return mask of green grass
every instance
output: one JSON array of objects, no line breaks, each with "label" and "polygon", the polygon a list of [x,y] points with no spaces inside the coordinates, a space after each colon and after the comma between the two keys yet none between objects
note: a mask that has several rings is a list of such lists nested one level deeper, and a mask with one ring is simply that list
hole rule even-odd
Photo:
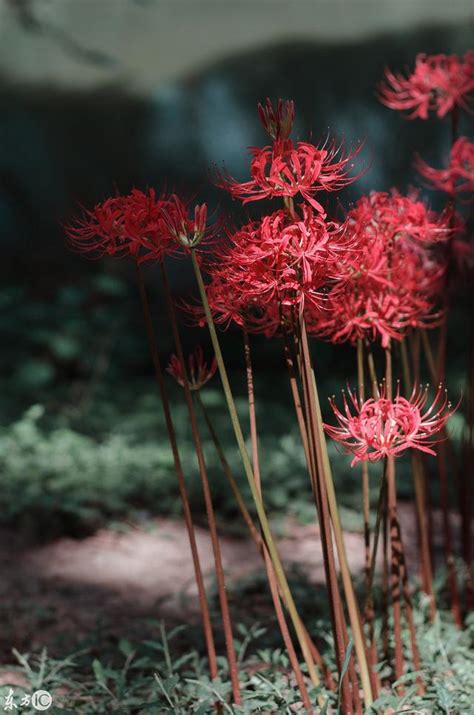
[{"label": "green grass", "polygon": [[[105,274],[87,264],[87,271],[53,290],[44,285],[42,294],[33,296],[27,287],[7,286],[0,300],[0,326],[5,337],[0,357],[2,406],[0,425],[0,522],[43,533],[81,533],[117,518],[141,519],[156,514],[176,515],[180,510],[177,486],[161,408],[150,367],[135,288],[120,277]],[[265,502],[270,512],[295,514],[302,521],[314,520],[314,507],[286,375],[283,369],[280,341],[257,338],[253,341],[256,370],[256,399]],[[322,405],[348,381],[354,383],[355,358],[351,348],[318,344],[316,360]],[[168,382],[184,468],[196,518],[205,516],[187,413],[181,391],[169,377]],[[344,526],[353,529],[361,528],[359,471],[350,467],[350,460],[329,444]],[[243,493],[249,496],[217,376],[204,395]],[[204,424],[202,432],[217,513],[227,524],[237,522],[234,500],[226,483]],[[231,379],[244,429],[248,433],[241,337],[223,334],[225,356],[232,368]],[[454,402],[462,387],[463,351],[454,349],[455,361],[450,360],[450,389]],[[398,488],[401,499],[412,494],[407,460],[397,461]],[[158,322],[164,364],[172,351],[169,327]],[[185,332],[185,342],[206,341],[206,331]],[[460,410],[452,419],[450,429],[460,436],[463,418]],[[377,498],[379,466],[373,467],[373,499]],[[153,290],[154,310],[159,298]]]},{"label": "green grass", "polygon": [[[230,688],[225,658],[219,658],[220,676],[213,681],[208,679],[206,663],[200,651],[183,645],[189,642],[189,628],[178,627],[166,630],[164,623],[149,621],[150,639],[137,643],[122,639],[104,651],[93,645],[61,659],[50,658],[45,650],[37,654],[14,654],[16,664],[7,668],[8,672],[16,671],[25,678],[24,686],[12,685],[15,701],[19,702],[23,695],[42,689],[50,692],[54,700],[50,713],[79,713],[83,715],[112,712],[140,715],[145,713],[206,714],[213,712],[213,702],[221,701],[224,712],[236,714],[303,712],[292,678],[286,655],[274,645],[271,632],[258,624],[238,626],[235,640],[240,666],[243,705],[238,707],[229,705]],[[397,695],[394,686],[385,686],[384,691],[369,712],[383,715],[388,712],[434,715],[467,715],[474,712],[474,682],[472,678],[474,625],[472,621],[465,631],[458,631],[447,616],[441,614],[433,625],[426,625],[422,608],[416,612],[418,640],[424,663],[422,675],[427,685],[425,695],[416,695],[415,672],[407,673],[402,680],[405,692]],[[322,689],[310,689],[312,700],[321,694],[331,713],[337,712],[337,695]],[[0,698],[8,696],[10,689],[8,682],[0,689]],[[383,679],[391,673],[382,662],[379,667]],[[25,715],[36,712],[33,708],[19,709]]]},{"label": "green grass", "polygon": [[[161,406],[152,380],[130,383],[118,392],[111,387],[102,387],[92,403],[82,412],[66,402],[62,407],[36,405],[29,408],[19,419],[0,429],[0,470],[3,476],[0,497],[0,521],[5,524],[25,524],[30,529],[76,532],[88,531],[112,519],[123,517],[142,519],[157,514],[176,515],[181,512],[171,450],[168,443]],[[277,396],[272,399],[269,387],[264,385],[259,389],[263,396],[259,403],[260,446],[265,498],[269,512],[291,514],[304,521],[313,521],[315,513],[303,453],[291,405]],[[170,379],[173,412],[178,433],[179,445],[194,512],[199,519],[205,515],[188,418],[181,391]],[[344,526],[355,530],[360,529],[360,482],[358,469],[350,469],[350,459],[331,446]],[[205,391],[204,397],[219,432],[226,454],[244,494],[249,497],[231,427],[218,384]],[[236,516],[236,507],[205,424],[201,419],[203,441],[215,504],[221,520]],[[238,405],[244,426],[247,422],[245,399],[238,399]],[[373,495],[375,500],[378,486],[377,468],[374,468]],[[403,494],[405,480],[400,469],[400,489]],[[284,374],[276,377],[284,381]]]}]

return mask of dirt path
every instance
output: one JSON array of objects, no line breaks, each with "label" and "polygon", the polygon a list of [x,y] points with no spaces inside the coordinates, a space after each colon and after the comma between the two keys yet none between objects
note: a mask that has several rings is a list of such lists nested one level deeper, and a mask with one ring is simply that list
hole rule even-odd
[{"label": "dirt path", "polygon": [[[0,558],[3,576],[0,582],[0,593],[3,615],[2,622],[10,624],[0,635],[1,658],[11,662],[11,645],[22,651],[44,647],[70,647],[82,636],[103,634],[104,638],[136,635],[141,637],[145,618],[164,618],[186,622],[195,618],[197,608],[192,566],[184,523],[178,521],[157,518],[147,530],[131,527],[123,532],[104,530],[82,540],[63,538],[44,546],[24,548],[15,539],[14,534],[3,532]],[[323,584],[324,575],[317,525],[303,526],[289,521],[285,527],[285,535],[279,539],[279,549],[286,566],[297,564],[311,583]],[[223,536],[222,541],[222,555],[230,586],[261,568],[260,557],[252,541]],[[356,575],[363,569],[363,543],[361,534],[345,533],[345,541],[352,573]],[[416,531],[411,508],[405,507],[401,511],[408,557],[415,574]],[[213,578],[213,564],[211,544],[206,530],[197,527],[197,539],[203,570],[209,584]]]}]

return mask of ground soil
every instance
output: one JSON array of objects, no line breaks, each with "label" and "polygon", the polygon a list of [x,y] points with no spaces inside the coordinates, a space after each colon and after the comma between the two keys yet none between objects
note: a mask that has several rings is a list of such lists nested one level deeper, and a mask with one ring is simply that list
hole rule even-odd
[{"label": "ground soil", "polygon": [[[25,545],[19,536],[9,530],[1,533],[0,562],[3,576],[0,583],[1,622],[9,624],[0,633],[0,656],[4,664],[12,661],[12,646],[23,652],[46,647],[54,653],[66,652],[89,636],[102,635],[104,639],[147,637],[147,620],[164,618],[172,622],[191,622],[197,618],[197,602],[192,567],[185,526],[181,521],[160,518],[152,521],[146,528],[123,525],[122,529],[103,529],[84,539],[61,538],[42,546]],[[286,566],[297,565],[309,581],[321,585],[325,579],[317,525],[300,525],[294,521],[283,524],[283,535],[279,540],[279,549]],[[230,588],[261,568],[261,557],[252,541],[223,535],[222,540],[222,556]],[[412,507],[401,505],[400,514],[410,569],[416,576],[417,564],[416,528]],[[345,532],[345,541],[350,567],[355,577],[362,572],[364,560],[362,534]],[[198,547],[207,583],[213,583],[213,555],[208,533],[204,528],[196,527]]]}]

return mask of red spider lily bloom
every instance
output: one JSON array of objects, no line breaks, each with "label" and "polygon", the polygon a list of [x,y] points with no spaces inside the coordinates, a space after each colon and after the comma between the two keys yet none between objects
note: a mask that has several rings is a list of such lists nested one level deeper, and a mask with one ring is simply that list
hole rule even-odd
[{"label": "red spider lily bloom", "polygon": [[[206,291],[214,322],[224,329],[229,328],[232,324],[244,329],[249,333],[265,335],[267,337],[272,337],[279,333],[281,327],[282,309],[276,300],[260,305],[257,299],[248,299],[242,296],[239,291],[228,285],[216,275],[206,287]],[[206,324],[206,319],[202,305],[192,305],[186,303],[180,307],[191,317],[193,324],[203,328]]]},{"label": "red spider lily bloom", "polygon": [[[215,322],[226,328],[233,324],[245,329],[248,333],[262,334],[268,337],[273,337],[278,333],[281,326],[283,308],[278,302],[277,298],[263,303],[259,301],[257,297],[250,296],[238,286],[229,285],[220,275],[215,275],[207,287],[208,300]],[[199,322],[202,326],[204,322],[201,317]]]},{"label": "red spider lily bloom", "polygon": [[334,222],[325,222],[309,205],[302,205],[301,210],[302,215],[290,218],[285,210],[280,210],[259,220],[248,224],[230,236],[229,243],[220,250],[217,263],[209,269],[215,288],[211,288],[211,295],[217,290],[214,305],[219,310],[220,299],[224,297],[224,305],[229,305],[226,292],[232,296],[231,311],[227,308],[224,313],[231,314],[234,310],[241,314],[256,305],[261,311],[270,304],[302,307],[306,300],[317,305],[321,300],[322,289],[337,278],[342,278],[347,257],[354,248],[354,240],[347,240],[342,226]]},{"label": "red spider lily bloom", "polygon": [[289,139],[274,141],[272,145],[262,148],[251,148],[250,181],[240,183],[228,175],[219,175],[217,185],[229,192],[233,198],[241,199],[245,203],[267,198],[282,197],[293,197],[299,194],[318,212],[325,216],[324,208],[313,196],[319,192],[324,191],[329,192],[339,190],[357,179],[361,175],[349,176],[354,166],[354,159],[361,149],[361,144],[354,151],[346,151],[343,145],[337,145],[333,142],[319,148],[307,142],[294,143]]},{"label": "red spider lily bloom", "polygon": [[391,340],[403,340],[408,329],[413,327],[432,328],[440,324],[441,312],[433,313],[433,303],[419,295],[411,296],[408,290],[399,295],[392,291],[385,293],[383,288],[379,285],[377,290],[370,291],[362,289],[357,293],[347,286],[340,291],[329,294],[325,306],[313,316],[310,311],[308,319],[308,332],[329,340],[334,343],[349,342],[355,346],[359,338],[374,341],[379,340],[383,348],[388,346]]},{"label": "red spider lily bloom", "polygon": [[336,281],[326,294],[316,314],[308,308],[308,328],[310,332],[333,342],[350,342],[354,345],[360,337],[373,341],[378,340],[386,348],[392,339],[401,340],[410,327],[434,327],[440,321],[440,313],[435,311],[445,269],[430,249],[428,239],[448,235],[440,219],[428,212],[422,203],[402,196],[397,193],[374,192],[367,197],[362,197],[347,215],[346,232],[354,236],[358,251],[348,255],[345,264],[346,272],[342,281]]},{"label": "red spider lily bloom", "polygon": [[163,212],[168,203],[166,198],[157,198],[153,188],[145,192],[135,189],[129,195],[112,197],[99,204],[93,210],[85,210],[83,215],[76,225],[68,226],[66,230],[70,242],[77,251],[92,254],[97,258],[106,255],[118,257],[131,257],[141,263],[148,260],[162,260],[164,256],[174,251],[176,247],[167,230]]},{"label": "red spider lily bloom", "polygon": [[[188,356],[188,376],[189,385],[191,390],[200,390],[214,375],[217,368],[217,363],[214,357],[210,365],[205,362],[202,347],[198,346],[193,353]],[[172,354],[167,370],[174,378],[179,385],[184,386],[185,381],[181,364],[177,356]]]},{"label": "red spider lily bloom", "polygon": [[418,197],[417,192],[413,191],[406,196],[401,195],[396,189],[392,189],[390,193],[373,191],[367,197],[361,197],[352,211],[348,215],[348,222],[353,225],[355,231],[362,232],[365,236],[364,240],[370,242],[370,238],[380,240],[385,244],[407,237],[423,243],[432,243],[445,240],[450,236],[449,220],[447,214],[437,214],[429,209]]},{"label": "red spider lily bloom", "polygon": [[451,150],[448,167],[444,169],[436,169],[425,163],[419,156],[416,161],[416,167],[420,174],[426,179],[432,187],[441,191],[451,194],[474,191],[474,143],[465,137],[460,137],[454,144]]},{"label": "red spider lily bloom", "polygon": [[219,228],[218,225],[211,227],[207,226],[207,204],[196,205],[191,210],[188,202],[187,203],[174,193],[163,210],[164,220],[167,226],[169,234],[179,245],[185,248],[195,248],[205,239],[210,239],[214,237]]},{"label": "red spider lily bloom", "polygon": [[346,451],[354,455],[351,466],[361,461],[378,461],[388,456],[398,457],[410,448],[435,455],[432,445],[441,440],[432,440],[433,435],[442,430],[456,409],[448,401],[446,390],[440,385],[432,403],[428,408],[428,389],[421,387],[413,392],[409,400],[403,397],[398,393],[393,400],[387,399],[383,387],[379,399],[371,398],[362,403],[353,391],[349,391],[349,401],[344,393],[342,412],[331,398],[330,403],[339,426],[324,425],[326,432],[344,447]]},{"label": "red spider lily bloom", "polygon": [[386,82],[381,84],[379,91],[379,97],[381,102],[392,109],[409,112],[408,119],[418,118],[427,119],[430,111],[435,111],[438,117],[443,117],[457,105],[470,112],[470,95],[474,88],[474,52],[468,50],[463,58],[453,55],[438,54],[434,55],[418,54],[416,58],[415,69],[406,76],[387,69],[385,73]]},{"label": "red spider lily bloom", "polygon": [[272,140],[284,140],[288,139],[292,131],[295,115],[294,101],[284,101],[281,99],[278,100],[276,111],[274,108],[271,100],[267,97],[265,105],[258,103],[258,112],[260,121],[263,127]]}]

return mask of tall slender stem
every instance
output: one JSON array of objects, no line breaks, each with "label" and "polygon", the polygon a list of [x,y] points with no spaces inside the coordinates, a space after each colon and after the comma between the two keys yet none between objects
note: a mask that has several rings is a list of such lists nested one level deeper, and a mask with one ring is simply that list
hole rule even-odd
[{"label": "tall slender stem", "polygon": [[226,586],[219,539],[204,455],[191,391],[187,375],[187,369],[177,322],[175,309],[164,263],[161,263],[161,271],[167,306],[171,322],[175,346],[182,371],[184,392],[189,415],[199,469],[214,557],[216,577],[229,670],[232,687],[233,701],[236,705],[241,703],[240,690],[237,659],[234,644],[230,612],[226,590]]},{"label": "tall slender stem", "polygon": [[172,418],[168,396],[160,361],[156,336],[151,315],[147,293],[141,270],[137,263],[136,272],[140,298],[150,350],[160,393],[168,436],[171,446],[178,485],[193,563],[198,594],[199,604],[207,651],[210,673],[212,679],[217,677],[218,672],[215,647],[208,605],[191,512],[189,499],[177,443],[176,435]]},{"label": "tall slender stem", "polygon": [[[370,673],[364,637],[359,610],[353,586],[345,548],[334,486],[327,449],[323,426],[317,387],[314,372],[311,367],[312,385],[314,391],[317,422],[318,436],[322,453],[323,475],[325,482],[329,507],[337,550],[346,601],[359,668],[366,707],[369,707],[373,700],[372,688],[373,682]],[[309,347],[307,342],[306,329],[303,329],[303,342],[306,359],[310,361]]]},{"label": "tall slender stem", "polygon": [[375,363],[372,351],[370,348],[367,348],[367,361],[371,382],[372,394],[375,399],[379,399],[380,395],[376,372],[375,367]]},{"label": "tall slender stem", "polygon": [[[461,605],[453,554],[453,540],[449,508],[449,495],[447,465],[447,451],[449,443],[446,432],[443,428],[441,435],[444,440],[439,443],[437,464],[438,468],[440,497],[443,531],[443,544],[451,611],[458,627],[462,627]],[[438,379],[438,374],[430,342],[426,331],[421,332],[423,346],[427,363],[432,379],[436,385]],[[450,454],[453,463],[455,463],[454,454],[451,446]]]},{"label": "tall slender stem", "polygon": [[380,527],[383,520],[383,515],[386,509],[387,483],[386,477],[387,467],[387,462],[385,459],[377,507],[376,522],[374,530],[374,535],[370,562],[369,581],[370,590],[372,590],[375,570],[376,560],[379,542],[380,532]]},{"label": "tall slender stem", "polygon": [[[210,433],[223,468],[237,502],[243,518],[249,530],[250,535],[258,550],[263,555],[263,545],[264,543],[255,523],[245,504],[245,502],[224,452],[208,411],[201,397],[200,391],[196,391],[196,399],[202,412]],[[312,654],[313,658],[318,666],[324,674],[326,686],[331,690],[335,690],[335,684],[331,673],[328,669],[320,653],[303,624],[307,642]]]},{"label": "tall slender stem", "polygon": [[[267,548],[263,544],[263,556],[268,580],[275,611],[282,636],[304,705],[307,709],[311,707],[309,697],[283,611],[278,590],[278,585],[271,559]],[[243,334],[244,338],[244,353],[245,357],[249,410],[253,471],[257,488],[262,499],[262,492],[259,458],[254,385],[250,344],[247,332],[244,328]]]},{"label": "tall slender stem", "polygon": [[[362,461],[361,467],[362,477],[362,488],[364,539],[365,563],[365,573],[366,601],[369,593],[370,551],[370,528],[369,524],[370,516],[370,503],[369,476],[368,465],[367,461]],[[357,341],[357,366],[358,384],[359,400],[364,403],[365,397],[364,360],[364,348],[362,338]],[[371,614],[365,613],[367,618]]]},{"label": "tall slender stem", "polygon": [[[418,529],[420,548],[420,554],[422,585],[423,591],[429,596],[429,609],[431,622],[433,622],[436,614],[436,607],[433,586],[431,557],[429,544],[428,527],[428,523],[426,514],[425,485],[425,477],[423,463],[419,454],[412,450],[411,458],[412,464],[412,470],[415,494],[415,500]],[[408,398],[413,388],[411,380],[406,342],[403,340],[400,344],[401,358],[405,389]]]},{"label": "tall slender stem", "polygon": [[310,461],[310,475],[317,508],[320,530],[320,534],[333,630],[335,646],[336,661],[341,681],[341,692],[342,706],[345,712],[350,706],[350,693],[347,679],[343,677],[342,673],[346,647],[346,637],[347,631],[337,579],[331,527],[325,482],[323,474],[323,463],[319,440],[317,435],[315,398],[312,381],[311,368],[302,335],[305,331],[304,320],[300,317],[298,338],[300,351],[299,361],[303,387],[304,400],[306,411],[306,432]]},{"label": "tall slender stem", "polygon": [[[400,572],[401,554],[401,547],[399,539],[396,486],[395,465],[394,457],[389,455],[387,459],[387,497],[390,543],[390,576],[394,631],[395,653],[395,676],[397,680],[402,677],[404,670],[404,663],[401,624],[401,576]],[[386,361],[386,371],[385,375],[387,400],[393,400],[392,363],[391,346],[385,349]]]},{"label": "tall slender stem", "polygon": [[237,503],[243,519],[249,530],[250,535],[256,546],[260,550],[262,546],[262,539],[247,508],[243,497],[230,466],[225,455],[224,451],[207,409],[202,399],[199,389],[195,394],[195,398],[202,413],[210,434],[223,469]]},{"label": "tall slender stem", "polygon": [[[310,474],[314,496],[316,497],[314,486],[315,475],[313,476],[314,467],[312,458],[309,452],[308,438],[303,408],[300,397],[293,359],[286,329],[282,322],[284,342],[284,355],[290,383],[291,391],[304,452],[308,470]],[[334,682],[331,672],[324,666],[325,679],[327,687],[334,690]],[[316,660],[321,668],[321,664],[317,658]]]},{"label": "tall slender stem", "polygon": [[265,541],[272,561],[282,594],[288,609],[293,626],[302,645],[303,655],[308,667],[308,671],[313,682],[318,679],[312,655],[304,637],[296,608],[270,528],[263,503],[257,489],[251,464],[247,450],[221,350],[199,265],[194,248],[190,252],[195,274],[217,363],[230,416],[245,472],[255,505]]},{"label": "tall slender stem", "polygon": [[447,446],[445,442],[440,442],[437,452],[441,509],[444,540],[444,553],[447,571],[447,577],[451,611],[456,624],[460,629],[462,626],[462,616],[459,590],[453,551],[453,538],[449,506],[449,494],[447,460]]},{"label": "tall slender stem", "polygon": [[388,594],[389,590],[388,541],[388,510],[386,504],[384,507],[382,525],[382,578],[381,599],[382,621],[382,648],[385,660],[388,662],[390,657],[389,650],[389,598]]}]

